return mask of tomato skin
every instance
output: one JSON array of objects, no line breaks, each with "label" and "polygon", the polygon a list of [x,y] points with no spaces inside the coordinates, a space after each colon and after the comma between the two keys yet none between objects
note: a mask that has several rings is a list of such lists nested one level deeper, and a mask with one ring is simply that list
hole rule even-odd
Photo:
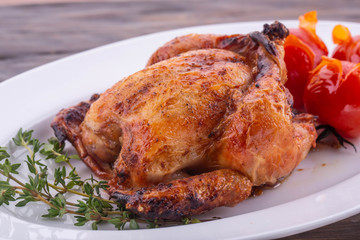
[{"label": "tomato skin", "polygon": [[351,42],[348,43],[343,45],[338,45],[335,49],[332,57],[337,59],[342,60],[349,61],[355,63],[360,63],[360,36],[355,36],[357,37],[353,37]]},{"label": "tomato skin", "polygon": [[356,137],[360,136],[360,96],[359,92],[360,86],[360,64],[357,64],[345,61],[341,61],[324,57],[322,62],[312,72],[304,92],[304,105],[307,112],[318,116],[320,122],[333,126],[339,133],[345,137]]},{"label": "tomato skin", "polygon": [[336,48],[334,50],[332,57],[340,60],[349,61],[355,63],[360,63],[360,36],[356,36],[352,37],[350,32],[348,28],[344,26],[340,25],[338,25],[334,27],[332,34],[334,43],[338,44]]},{"label": "tomato skin", "polygon": [[304,15],[299,17],[300,25],[299,23],[299,28],[294,29],[290,29],[290,34],[286,39],[284,45],[285,54],[284,59],[287,67],[288,79],[285,85],[289,90],[293,96],[294,100],[294,108],[301,111],[303,110],[303,93],[310,73],[309,72],[321,62],[321,56],[329,54],[326,46],[320,38],[316,34],[315,28],[317,22],[316,13],[315,11],[306,13]]},{"label": "tomato skin", "polygon": [[285,85],[289,90],[293,97],[294,101],[293,108],[300,110],[303,108],[303,94],[307,80],[309,75],[309,71],[313,70],[314,60],[314,56],[313,52],[309,49],[307,45],[303,44],[297,37],[290,35],[286,40],[284,46],[285,53],[284,60],[286,64],[287,68],[287,73],[288,79]]},{"label": "tomato skin", "polygon": [[322,56],[327,56],[328,52],[327,48],[321,39],[315,35],[315,36],[310,32],[304,29],[300,28],[298,29],[290,29],[290,33],[296,36],[312,50],[314,54],[314,66],[312,67],[316,67],[321,61]]}]

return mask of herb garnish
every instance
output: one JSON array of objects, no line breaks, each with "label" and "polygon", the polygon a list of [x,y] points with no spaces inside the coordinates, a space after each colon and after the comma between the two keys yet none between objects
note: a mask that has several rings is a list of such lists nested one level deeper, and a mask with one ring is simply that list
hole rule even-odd
[{"label": "herb garnish", "polygon": [[[144,223],[149,228],[156,228],[165,224],[187,224],[201,222],[197,219],[192,219],[186,218],[179,222],[168,222],[150,221],[139,217],[128,211],[118,202],[106,199],[101,196],[101,191],[108,189],[107,181],[97,180],[91,175],[91,177],[83,180],[78,174],[75,167],[71,164],[71,160],[79,159],[78,155],[70,155],[63,153],[64,147],[56,138],[49,138],[47,143],[42,143],[37,139],[32,136],[33,131],[24,131],[20,129],[15,137],[12,139],[17,147],[25,148],[28,153],[25,160],[29,174],[26,183],[16,177],[21,163],[11,163],[9,154],[6,147],[0,147],[0,175],[2,175],[7,179],[0,181],[0,206],[4,204],[8,205],[12,202],[17,202],[16,207],[21,207],[25,206],[30,202],[42,202],[49,206],[46,214],[41,216],[45,218],[61,218],[66,214],[70,214],[75,215],[75,226],[82,226],[90,222],[93,230],[97,230],[99,224],[107,222],[120,230],[127,228],[134,229],[140,229],[139,223]],[[57,163],[65,163],[67,166],[55,168],[53,176],[50,181],[47,165],[44,163],[44,159],[49,160],[53,160]],[[77,195],[81,197],[77,202],[72,202],[67,200],[68,194]]]}]

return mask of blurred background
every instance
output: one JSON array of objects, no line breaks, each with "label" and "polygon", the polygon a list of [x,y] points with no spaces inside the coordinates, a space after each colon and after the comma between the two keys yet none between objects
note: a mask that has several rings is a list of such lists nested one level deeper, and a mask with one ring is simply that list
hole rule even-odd
[{"label": "blurred background", "polygon": [[319,20],[340,20],[360,22],[360,1],[354,0],[327,0],[323,1],[305,0],[293,0],[289,1],[275,0],[254,0],[248,1],[226,0],[184,0],[180,1],[174,0],[114,0],[110,1],[80,0],[0,0],[0,82],[24,71],[51,61],[88,49],[124,39],[154,32],[183,27],[208,24],[259,20],[288,19],[297,19],[299,15],[311,10],[317,10]]},{"label": "blurred background", "polygon": [[[319,20],[330,20],[360,22],[360,0],[325,0],[321,1],[309,0],[255,0],[247,1],[225,0],[180,0],[112,0],[108,1],[94,0],[0,0],[0,82],[25,71],[38,66],[82,51],[110,43],[145,34],[178,28],[200,25],[221,23],[266,20],[275,20],[294,19],[308,11],[317,10]],[[290,237],[285,239],[358,239],[360,235],[360,214],[353,217],[325,227]]]}]

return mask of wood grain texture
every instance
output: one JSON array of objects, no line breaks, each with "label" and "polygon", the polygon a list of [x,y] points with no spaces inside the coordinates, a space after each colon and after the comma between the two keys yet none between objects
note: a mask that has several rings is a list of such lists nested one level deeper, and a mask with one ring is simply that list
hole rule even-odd
[{"label": "wood grain texture", "polygon": [[360,22],[359,7],[359,1],[321,1],[305,0],[299,1],[263,0],[241,1],[232,0],[220,1],[213,0],[205,1],[168,1],[162,0],[150,1],[132,1],[89,3],[62,3],[42,5],[40,4],[0,7],[0,81],[37,66],[90,48],[132,37],[154,32],[189,26],[218,23],[258,20],[281,19],[295,19],[301,14],[310,10],[317,10],[320,19],[355,21]]},{"label": "wood grain texture", "polygon": [[[247,1],[225,0],[176,1],[154,0],[132,1],[121,0],[108,2],[40,4],[5,6],[0,7],[0,82],[29,69],[72,54],[109,43],[149,33],[183,27],[208,24],[245,21],[277,19],[295,19],[306,11],[317,10],[319,19],[324,20],[336,20],[360,22],[360,1],[354,0],[337,1],[294,0],[290,1],[274,0],[255,0]],[[283,239],[360,239],[360,214],[352,217],[318,229],[288,237]]]}]

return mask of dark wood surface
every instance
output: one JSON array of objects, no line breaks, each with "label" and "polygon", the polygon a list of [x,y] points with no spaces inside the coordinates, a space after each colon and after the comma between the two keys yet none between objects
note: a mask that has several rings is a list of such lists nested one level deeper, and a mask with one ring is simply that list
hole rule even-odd
[{"label": "dark wood surface", "polygon": [[[5,6],[0,6],[0,82],[32,68],[78,52],[109,43],[149,33],[183,27],[208,24],[259,20],[280,19],[295,19],[300,15],[311,10],[317,10],[319,20],[338,20],[360,22],[360,1],[353,0],[339,1],[326,1],[304,0],[299,1],[263,0],[240,1],[228,0],[189,1],[185,0],[179,1],[154,0],[132,1],[120,0],[108,2],[103,1],[87,3],[66,3]],[[285,238],[290,239],[360,239],[360,214],[336,223],[317,229]]]}]

